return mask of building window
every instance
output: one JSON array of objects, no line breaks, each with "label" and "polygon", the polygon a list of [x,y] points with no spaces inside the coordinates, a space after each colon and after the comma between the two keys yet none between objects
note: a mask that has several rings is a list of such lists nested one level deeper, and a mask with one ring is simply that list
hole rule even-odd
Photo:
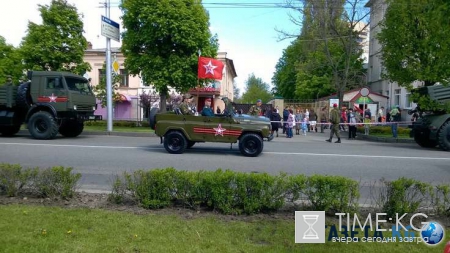
[{"label": "building window", "polygon": [[[129,87],[129,78],[128,71],[124,69],[120,69],[120,73],[119,76],[120,78],[119,83],[120,87]],[[99,79],[101,83],[102,79],[106,84],[106,73],[104,69],[99,69]]]},{"label": "building window", "polygon": [[99,77],[98,79],[100,84],[103,80],[106,84],[106,73],[104,69],[99,69],[98,72],[99,70],[98,75],[99,73]]},{"label": "building window", "polygon": [[395,89],[394,92],[394,105],[400,105],[400,99],[401,89]]},{"label": "building window", "polygon": [[406,92],[405,103],[405,108],[411,108],[412,106],[412,101],[410,99],[411,94],[409,91],[407,94]]},{"label": "building window", "polygon": [[120,82],[119,80],[120,87],[129,87],[129,75],[127,70],[125,69],[120,69]]}]

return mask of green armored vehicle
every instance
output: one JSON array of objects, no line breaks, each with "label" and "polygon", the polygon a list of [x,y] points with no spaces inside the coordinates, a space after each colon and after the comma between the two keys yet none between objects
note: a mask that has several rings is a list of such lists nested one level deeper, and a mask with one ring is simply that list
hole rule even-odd
[{"label": "green armored vehicle", "polygon": [[413,91],[429,97],[433,102],[437,102],[433,108],[433,110],[426,110],[419,107],[419,106],[414,110],[408,112],[409,114],[418,113],[419,117],[417,121],[412,123],[410,135],[421,147],[434,147],[439,146],[443,150],[450,151],[450,115],[446,111],[445,106],[449,106],[450,102],[450,87],[446,87],[441,85],[422,87]]},{"label": "green armored vehicle", "polygon": [[66,137],[75,137],[82,133],[84,126],[84,120],[93,116],[96,106],[96,99],[86,78],[71,73],[63,72],[39,71],[30,71],[28,74],[28,82],[23,83],[19,86],[11,85],[5,85],[0,88],[0,133],[4,136],[13,136],[19,131],[22,124],[26,123],[29,131],[32,136],[37,139],[52,139],[59,133]]},{"label": "green armored vehicle", "polygon": [[239,150],[244,156],[255,157],[259,155],[263,149],[263,139],[272,140],[270,119],[260,117],[255,117],[247,115],[234,115],[231,104],[227,98],[223,98],[227,108],[224,114],[218,114],[209,117],[205,116],[184,115],[179,112],[175,112],[159,113],[157,108],[152,109],[149,119],[151,128],[155,130],[156,135],[159,136],[167,152],[174,154],[180,154],[184,152],[186,148],[191,148],[195,143],[200,142],[239,143]]}]

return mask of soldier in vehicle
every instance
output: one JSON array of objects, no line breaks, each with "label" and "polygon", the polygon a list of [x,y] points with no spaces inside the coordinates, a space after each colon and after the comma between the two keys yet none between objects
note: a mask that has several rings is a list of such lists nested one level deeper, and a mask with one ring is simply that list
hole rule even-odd
[{"label": "soldier in vehicle", "polygon": [[211,107],[211,98],[207,98],[206,100],[205,98],[205,104],[203,109],[202,110],[201,115],[204,116],[214,116],[214,113]]},{"label": "soldier in vehicle", "polygon": [[340,114],[339,110],[337,107],[337,103],[333,104],[333,108],[330,115],[330,121],[331,125],[330,130],[331,128],[330,134],[330,138],[326,140],[326,141],[331,143],[333,137],[335,133],[338,139],[335,143],[341,143],[340,135],[339,132]]},{"label": "soldier in vehicle", "polygon": [[182,102],[179,108],[181,111],[183,115],[193,115],[195,114],[190,106],[191,102],[191,100],[193,96],[189,94],[184,94],[182,97]]},{"label": "soldier in vehicle", "polygon": [[257,104],[252,106],[249,111],[248,114],[249,114],[253,116],[262,116],[262,111],[261,104],[262,106],[262,101],[263,100],[259,99],[257,100]]}]

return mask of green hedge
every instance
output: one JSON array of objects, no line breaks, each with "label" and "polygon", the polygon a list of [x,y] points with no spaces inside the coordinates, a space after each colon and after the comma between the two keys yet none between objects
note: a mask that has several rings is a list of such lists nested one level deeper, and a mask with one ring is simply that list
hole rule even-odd
[{"label": "green hedge", "polygon": [[418,181],[418,180],[402,177],[394,181],[380,180],[385,186],[379,195],[379,204],[384,212],[390,217],[394,217],[396,213],[415,213],[421,207],[429,206],[437,215],[445,215],[450,216],[450,185],[448,184],[436,185],[434,186],[430,184]]},{"label": "green hedge", "polygon": [[76,174],[72,173],[73,169],[69,167],[67,168],[59,166],[54,167],[41,170],[38,168],[23,168],[17,164],[12,164],[0,163],[0,195],[15,196],[23,194],[32,194],[41,197],[59,197],[66,199],[73,197],[78,180],[81,178],[81,174],[77,173]]},{"label": "green hedge", "polygon": [[[113,121],[113,126],[120,127],[131,127],[129,128],[138,127],[149,127],[149,122],[147,121],[138,121],[140,122],[134,121],[120,121],[116,120],[118,121]],[[105,120],[100,120],[98,121],[87,121],[85,122],[85,126],[107,126],[107,121]],[[138,122],[139,124],[139,125],[137,124]]]},{"label": "green hedge", "polygon": [[282,174],[276,176],[265,173],[245,173],[219,169],[215,171],[178,171],[172,168],[145,171],[140,170],[131,174],[127,173],[117,177],[113,185],[113,190],[110,196],[110,200],[120,203],[126,198],[130,198],[145,208],[161,208],[176,204],[180,204],[193,208],[204,206],[228,214],[249,214],[279,210],[287,201],[296,203],[300,202],[317,210],[336,210],[342,212],[347,212],[355,210],[359,194],[359,186],[356,181],[338,176],[331,176],[317,175],[309,177],[302,175],[293,176]]},{"label": "green hedge", "polygon": [[[370,134],[392,134],[392,131],[390,126],[379,126],[371,125],[370,128]],[[411,129],[404,127],[398,127],[398,129],[397,131],[399,135],[409,135]],[[363,126],[358,126],[357,128],[357,132],[362,133],[366,132]]]}]

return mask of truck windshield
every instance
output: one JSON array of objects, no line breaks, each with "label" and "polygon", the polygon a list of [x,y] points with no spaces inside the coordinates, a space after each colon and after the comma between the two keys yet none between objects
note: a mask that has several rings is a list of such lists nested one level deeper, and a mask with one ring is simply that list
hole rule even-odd
[{"label": "truck windshield", "polygon": [[87,80],[82,79],[78,78],[69,77],[65,77],[66,82],[69,90],[87,94],[92,94],[92,91],[90,86]]}]

